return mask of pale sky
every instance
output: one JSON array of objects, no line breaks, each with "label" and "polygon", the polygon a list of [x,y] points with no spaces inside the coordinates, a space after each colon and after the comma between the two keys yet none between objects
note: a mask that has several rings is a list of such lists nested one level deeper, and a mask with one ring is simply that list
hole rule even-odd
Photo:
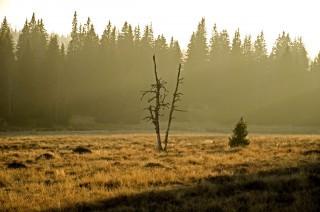
[{"label": "pale sky", "polygon": [[171,36],[178,40],[182,48],[185,49],[190,39],[192,32],[196,30],[197,25],[201,18],[205,16],[208,35],[210,38],[214,23],[216,23],[219,31],[225,28],[233,38],[234,31],[239,27],[242,39],[246,34],[250,34],[255,38],[263,29],[267,41],[268,49],[270,50],[279,33],[283,31],[289,32],[292,38],[302,36],[304,42],[309,53],[312,59],[319,52],[320,48],[320,27],[319,23],[320,17],[320,0],[285,0],[0,0],[0,15],[1,23],[5,15],[13,28],[21,29],[26,18],[30,19],[34,11],[37,19],[42,18],[46,28],[49,33],[53,32],[61,34],[69,34],[71,30],[71,24],[74,11],[78,12],[78,21],[82,23],[86,22],[89,15],[99,36],[107,24],[109,20],[120,29],[125,21],[127,21],[134,26],[139,25],[143,29],[146,24],[152,23],[155,35],[162,34],[169,40]]}]

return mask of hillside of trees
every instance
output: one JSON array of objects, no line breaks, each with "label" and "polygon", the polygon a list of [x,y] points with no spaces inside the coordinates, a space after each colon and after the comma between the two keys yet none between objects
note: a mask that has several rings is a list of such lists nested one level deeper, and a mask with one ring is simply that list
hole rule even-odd
[{"label": "hillside of trees", "polygon": [[89,17],[85,24],[78,23],[75,12],[71,27],[71,39],[66,47],[61,40],[61,37],[55,34],[48,35],[43,20],[37,20],[34,13],[30,21],[26,20],[23,29],[19,32],[17,42],[13,42],[18,33],[11,30],[9,22],[4,18],[0,30],[0,124],[19,125],[35,124],[41,126],[67,125],[74,116],[94,117],[95,122],[110,123],[140,123],[144,115],[143,106],[140,100],[141,94],[153,80],[152,54],[156,55],[160,75],[167,79],[169,89],[173,84],[179,63],[182,62],[185,82],[182,88],[184,95],[180,106],[188,112],[179,114],[179,121],[208,121],[218,123],[233,123],[243,115],[251,124],[272,125],[320,125],[320,52],[314,60],[309,58],[301,37],[291,38],[289,34],[284,32],[279,35],[270,53],[267,52],[266,43],[263,31],[255,39],[249,35],[241,36],[239,28],[234,34],[232,40],[226,30],[218,30],[217,26],[213,26],[211,38],[207,40],[207,31],[204,18],[200,21],[196,30],[191,36],[186,55],[183,55],[178,42],[172,38],[169,42],[162,34],[154,38],[153,25],[146,25],[143,29],[138,26],[133,27],[126,21],[120,30],[109,22],[102,35],[98,36]]}]

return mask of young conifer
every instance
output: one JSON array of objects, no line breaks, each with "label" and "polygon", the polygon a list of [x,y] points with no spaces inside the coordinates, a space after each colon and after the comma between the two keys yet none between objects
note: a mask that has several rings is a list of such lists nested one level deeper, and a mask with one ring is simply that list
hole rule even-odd
[{"label": "young conifer", "polygon": [[243,117],[241,117],[241,118],[235,126],[232,137],[229,138],[229,146],[232,147],[242,146],[243,147],[249,145],[250,143],[248,139],[246,137],[248,134],[247,128],[247,124],[243,121]]}]

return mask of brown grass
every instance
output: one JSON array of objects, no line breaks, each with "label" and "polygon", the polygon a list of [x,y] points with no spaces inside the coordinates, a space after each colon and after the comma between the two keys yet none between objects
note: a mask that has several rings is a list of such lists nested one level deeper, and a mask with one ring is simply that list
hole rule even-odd
[{"label": "brown grass", "polygon": [[[0,137],[0,211],[88,211],[92,210],[125,211],[288,211],[319,211],[320,177],[320,135],[256,135],[249,137],[251,144],[245,148],[228,148],[228,135],[177,135],[171,136],[168,153],[160,153],[155,150],[155,135],[144,134],[140,135],[84,135],[34,135],[4,136]],[[8,168],[8,163],[16,162],[24,164],[26,168]],[[78,147],[89,149],[93,152],[79,154],[73,151]]]}]

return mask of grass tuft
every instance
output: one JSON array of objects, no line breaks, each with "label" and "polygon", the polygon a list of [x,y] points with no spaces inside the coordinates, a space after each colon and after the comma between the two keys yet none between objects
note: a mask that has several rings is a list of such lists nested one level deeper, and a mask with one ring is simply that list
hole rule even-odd
[{"label": "grass tuft", "polygon": [[49,160],[54,158],[55,157],[51,154],[49,153],[45,153],[43,154],[42,154],[35,158],[35,160],[39,160],[44,159]]}]

